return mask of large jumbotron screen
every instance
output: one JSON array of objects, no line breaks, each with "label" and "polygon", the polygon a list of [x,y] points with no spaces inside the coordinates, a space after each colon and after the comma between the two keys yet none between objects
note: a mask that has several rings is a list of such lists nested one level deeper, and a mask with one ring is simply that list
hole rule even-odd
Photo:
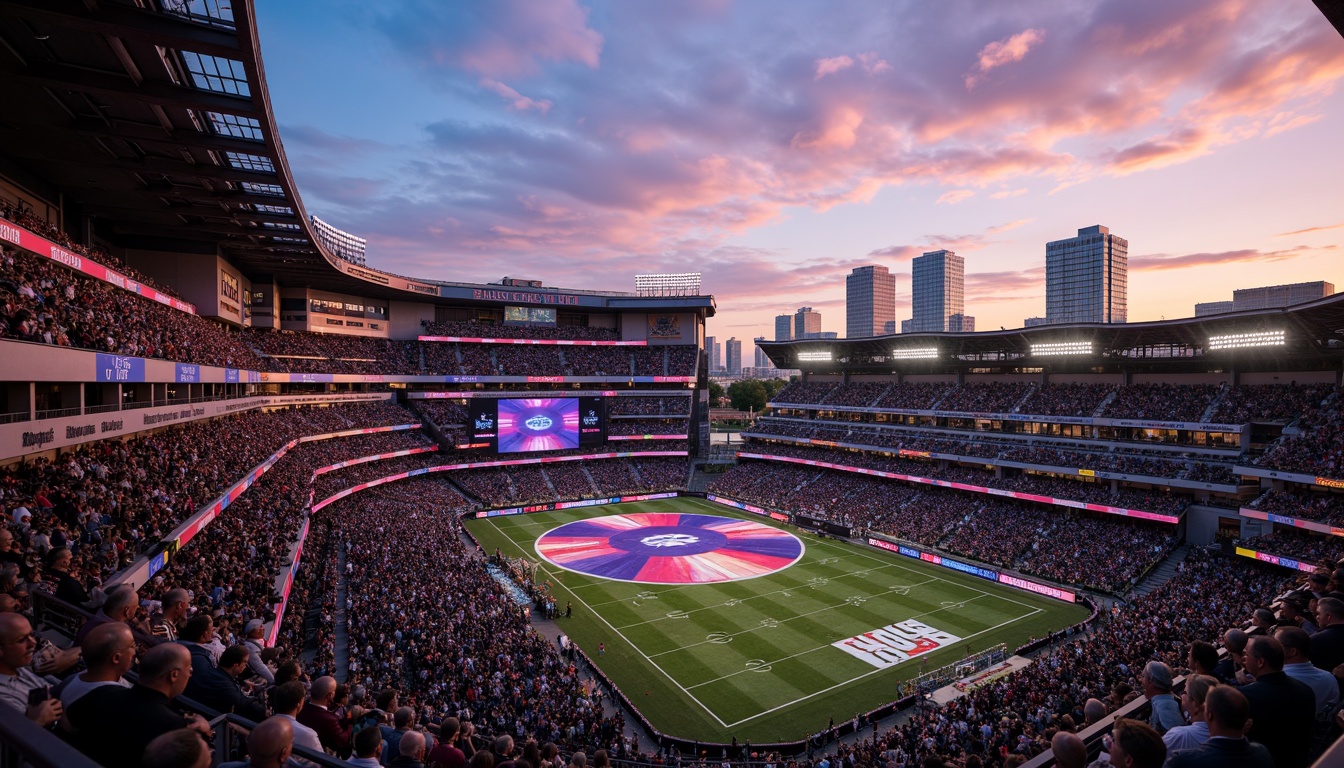
[{"label": "large jumbotron screen", "polygon": [[581,397],[553,398],[478,399],[472,402],[473,443],[487,442],[500,454],[553,451],[600,445],[606,441],[606,412],[604,399],[599,397]]}]

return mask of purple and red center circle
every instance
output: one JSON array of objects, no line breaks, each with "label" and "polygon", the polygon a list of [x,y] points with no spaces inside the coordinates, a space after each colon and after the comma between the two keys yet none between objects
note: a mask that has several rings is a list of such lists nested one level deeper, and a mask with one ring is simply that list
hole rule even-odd
[{"label": "purple and red center circle", "polygon": [[636,513],[606,516],[567,523],[543,534],[536,542],[536,552],[545,560],[564,569],[605,579],[650,584],[710,584],[754,578],[774,573],[795,564],[804,554],[804,544],[789,532],[753,521],[707,515],[670,513]]}]

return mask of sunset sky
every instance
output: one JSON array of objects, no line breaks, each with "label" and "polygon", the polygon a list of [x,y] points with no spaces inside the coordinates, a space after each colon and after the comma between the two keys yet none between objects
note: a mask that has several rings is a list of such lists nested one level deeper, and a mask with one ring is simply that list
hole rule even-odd
[{"label": "sunset sky", "polygon": [[981,330],[1020,326],[1024,317],[1044,314],[1044,243],[1099,223],[1130,242],[1129,320],[1190,317],[1195,302],[1230,299],[1233,288],[1324,279],[1344,290],[1344,41],[1310,0],[1118,0],[1103,2],[736,2],[697,0],[658,3],[537,0],[350,2],[343,0],[260,0],[258,22],[270,93],[291,167],[309,212],[369,240],[369,264],[398,273],[451,280],[495,281],[507,274],[565,287],[632,290],[635,273],[700,271],[720,310],[708,330],[719,338],[773,336],[773,316],[807,303],[823,313],[823,329],[844,333],[844,277],[855,265],[883,264],[897,274],[897,321],[909,316],[910,259],[927,249],[950,248],[966,258],[967,308]]}]

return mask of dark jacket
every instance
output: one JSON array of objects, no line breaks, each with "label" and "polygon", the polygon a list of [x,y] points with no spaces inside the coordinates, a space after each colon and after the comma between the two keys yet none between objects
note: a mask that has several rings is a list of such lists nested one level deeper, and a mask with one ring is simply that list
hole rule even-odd
[{"label": "dark jacket", "polygon": [[159,691],[138,685],[128,688],[112,685],[98,687],[82,697],[67,710],[67,717],[75,732],[72,740],[77,748],[106,768],[138,768],[146,746],[159,735],[185,727],[187,723],[183,715],[172,707],[168,698]]},{"label": "dark jacket", "polygon": [[1232,739],[1224,737],[1214,737],[1198,748],[1177,751],[1169,757],[1163,768],[1272,768],[1275,762],[1264,745],[1251,742],[1245,739]]},{"label": "dark jacket", "polygon": [[310,702],[305,703],[296,718],[302,724],[316,731],[323,747],[330,750],[343,759],[350,755],[353,726],[350,722],[344,722],[332,712]]},{"label": "dark jacket", "polygon": [[225,672],[217,667],[210,652],[206,647],[192,643],[182,643],[190,650],[192,665],[192,672],[183,695],[192,700],[221,714],[232,713],[247,703],[247,699],[236,682]]},{"label": "dark jacket", "polygon": [[1307,765],[1315,718],[1315,695],[1310,686],[1281,672],[1259,674],[1254,682],[1240,689],[1249,701],[1253,728],[1246,734],[1250,740],[1264,745],[1272,755],[1276,768],[1303,768]]}]

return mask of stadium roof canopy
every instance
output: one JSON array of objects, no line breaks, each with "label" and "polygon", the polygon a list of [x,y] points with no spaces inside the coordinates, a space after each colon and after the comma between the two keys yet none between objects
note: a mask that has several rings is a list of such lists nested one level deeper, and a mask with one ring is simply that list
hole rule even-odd
[{"label": "stadium roof canopy", "polygon": [[[89,232],[119,247],[193,254],[223,254],[254,279],[274,279],[283,284],[396,299],[462,298],[462,288],[483,286],[398,276],[339,260],[319,246],[290,171],[272,113],[257,34],[253,0],[0,0],[0,174],[28,188],[38,197],[61,201],[67,230],[74,215],[88,221]],[[714,313],[712,297],[625,299],[620,293],[570,290],[566,293],[618,296],[628,307],[677,306]]]},{"label": "stadium roof canopy", "polygon": [[812,372],[899,372],[916,373],[953,372],[975,369],[1015,370],[1028,369],[1078,370],[1083,369],[1204,369],[1234,365],[1287,370],[1297,368],[1338,368],[1344,359],[1344,293],[1284,308],[1237,312],[1205,317],[1122,324],[1085,323],[970,333],[912,333],[853,339],[764,342],[759,344],[777,367]]}]

